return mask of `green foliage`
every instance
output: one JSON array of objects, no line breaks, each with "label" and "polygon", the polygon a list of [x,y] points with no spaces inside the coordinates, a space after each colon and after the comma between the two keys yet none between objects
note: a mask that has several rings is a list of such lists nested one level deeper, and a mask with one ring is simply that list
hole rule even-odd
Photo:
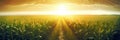
[{"label": "green foliage", "polygon": [[[56,20],[55,18],[51,20],[51,18],[50,20],[48,15],[48,17],[44,16],[39,16],[41,17],[35,16],[1,16],[0,19],[0,40],[50,40],[48,39],[51,34],[51,31],[52,33],[54,26],[55,28],[56,22],[57,18]],[[82,19],[81,17],[82,22],[81,20],[81,24],[80,22],[73,22],[70,24],[71,21],[68,21],[66,20],[69,27],[73,32],[77,38],[79,40],[95,39],[96,40],[110,40],[111,35],[114,30],[115,30],[117,26],[116,26],[118,21],[116,20],[120,17],[116,16],[109,16],[106,18],[103,17],[105,16],[100,16],[98,17],[94,16],[94,18],[90,20],[91,19]]]}]

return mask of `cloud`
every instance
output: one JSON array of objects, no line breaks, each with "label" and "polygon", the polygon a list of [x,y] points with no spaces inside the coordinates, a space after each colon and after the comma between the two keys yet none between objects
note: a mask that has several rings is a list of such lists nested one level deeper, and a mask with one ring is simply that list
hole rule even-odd
[{"label": "cloud", "polygon": [[47,4],[51,3],[64,2],[64,1],[69,2],[77,3],[82,4],[94,4],[98,3],[99,4],[103,4],[116,5],[120,5],[120,0],[63,0],[65,1],[61,0],[0,0],[0,5],[4,6],[5,5],[16,5],[28,3],[39,3],[37,4],[42,3],[49,3]]},{"label": "cloud", "polygon": [[[63,2],[67,2],[79,4],[87,4],[87,5],[91,4],[89,5],[94,4],[101,4],[108,5],[112,6],[117,9],[120,9],[120,0],[0,0],[0,12],[1,10],[5,10],[8,9],[6,10],[10,9],[11,6],[17,6],[15,5],[19,6],[17,5],[30,4],[49,4],[47,5],[52,4]],[[18,6],[18,8],[19,8],[19,7]],[[22,8],[22,7],[21,6],[21,8]],[[16,9],[17,9],[17,8],[16,7]]]},{"label": "cloud", "polygon": [[81,4],[103,4],[116,5],[120,5],[120,0],[70,0],[70,2]]},{"label": "cloud", "polygon": [[0,3],[2,6],[7,5],[17,5],[27,3],[33,2],[35,0],[0,0]]}]

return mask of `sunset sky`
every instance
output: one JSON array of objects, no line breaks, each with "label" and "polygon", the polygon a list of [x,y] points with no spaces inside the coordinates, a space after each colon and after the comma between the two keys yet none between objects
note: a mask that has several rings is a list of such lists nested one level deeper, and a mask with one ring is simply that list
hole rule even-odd
[{"label": "sunset sky", "polygon": [[89,11],[94,10],[104,10],[111,11],[115,11],[119,12],[120,10],[120,0],[0,0],[0,12],[3,12],[1,13],[6,12],[12,12],[10,11],[14,12],[18,12],[19,10],[19,12],[24,11],[39,11],[39,13],[42,13],[40,11],[46,11],[57,10],[60,8],[58,6],[62,5],[66,6],[67,10],[77,11],[82,10],[82,11],[85,10],[91,10]]}]

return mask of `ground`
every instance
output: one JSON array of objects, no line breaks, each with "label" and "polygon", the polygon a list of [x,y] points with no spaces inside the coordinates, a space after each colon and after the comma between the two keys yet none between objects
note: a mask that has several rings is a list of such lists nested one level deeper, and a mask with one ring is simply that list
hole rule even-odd
[{"label": "ground", "polygon": [[36,16],[0,16],[0,40],[114,40],[118,38],[118,40],[120,36],[116,36],[116,35],[120,35],[119,31],[120,27],[119,27],[120,22],[119,19],[120,21],[120,16],[114,15],[77,15],[63,16],[47,15],[38,15]]}]

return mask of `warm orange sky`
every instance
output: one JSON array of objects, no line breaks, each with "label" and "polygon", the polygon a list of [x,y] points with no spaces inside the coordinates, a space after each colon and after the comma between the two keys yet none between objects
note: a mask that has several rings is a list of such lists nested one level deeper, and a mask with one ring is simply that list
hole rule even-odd
[{"label": "warm orange sky", "polygon": [[[31,11],[42,10],[51,10],[52,8],[52,6],[54,7],[53,8],[55,7],[52,5],[62,3],[72,3],[70,5],[68,4],[70,6],[75,6],[76,4],[77,7],[72,7],[76,10],[87,9],[96,9],[94,10],[98,9],[111,10],[119,10],[120,8],[120,0],[0,0],[0,11],[27,11],[25,10],[29,11],[33,10]],[[81,4],[85,4],[86,5],[81,5]],[[75,5],[71,5],[74,4],[75,4]]]},{"label": "warm orange sky", "polygon": [[103,4],[116,5],[120,5],[120,0],[0,0],[0,4],[3,5],[16,5],[30,3],[39,3],[37,4],[41,3],[39,4],[45,3],[49,3],[47,4],[52,3],[65,2],[69,2],[81,4],[83,3],[88,4],[94,4],[98,3],[99,4]]}]

